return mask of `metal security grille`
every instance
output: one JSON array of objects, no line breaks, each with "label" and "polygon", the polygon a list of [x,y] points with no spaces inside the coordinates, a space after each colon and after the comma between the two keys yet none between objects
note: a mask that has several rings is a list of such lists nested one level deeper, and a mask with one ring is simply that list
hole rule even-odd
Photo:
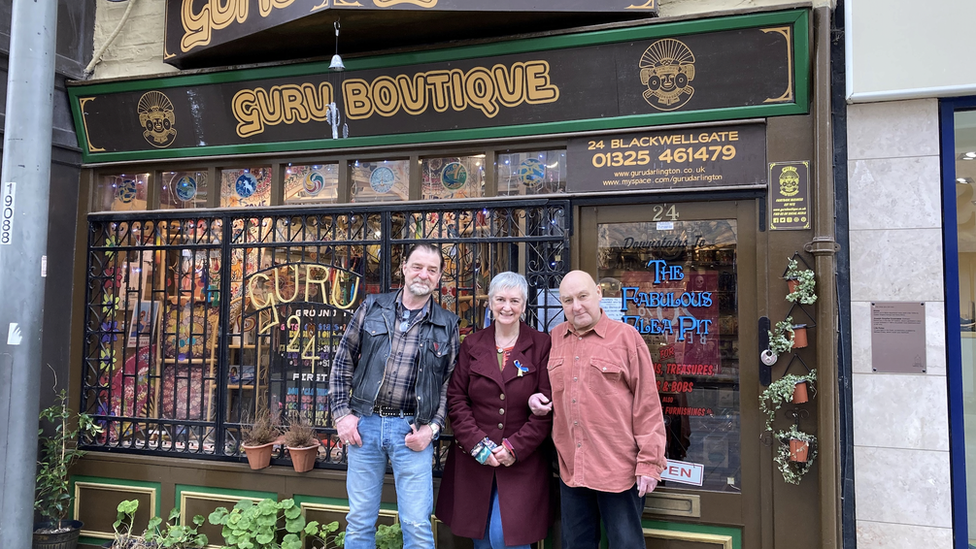
[{"label": "metal security grille", "polygon": [[[498,202],[480,206],[399,205],[308,210],[238,210],[202,213],[102,214],[89,216],[87,264],[85,362],[81,404],[104,428],[102,435],[84,444],[90,449],[239,460],[241,432],[265,406],[287,423],[301,417],[313,423],[322,444],[317,463],[319,467],[345,468],[345,451],[335,436],[328,404],[328,379],[334,352],[355,309],[367,294],[397,289],[402,285],[401,263],[407,248],[420,241],[440,245],[446,263],[436,299],[460,318],[462,338],[485,324],[488,285],[493,274],[509,270],[525,274],[530,286],[526,322],[545,332],[562,318],[555,290],[569,266],[569,201],[536,200]],[[452,439],[447,433],[435,450],[435,470],[439,471]]]}]

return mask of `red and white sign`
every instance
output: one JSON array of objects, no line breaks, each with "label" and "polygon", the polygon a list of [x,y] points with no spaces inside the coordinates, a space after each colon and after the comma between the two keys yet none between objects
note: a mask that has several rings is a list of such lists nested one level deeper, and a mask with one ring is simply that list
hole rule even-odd
[{"label": "red and white sign", "polygon": [[668,460],[665,468],[661,474],[661,479],[673,482],[702,486],[703,482],[704,465],[674,460]]}]

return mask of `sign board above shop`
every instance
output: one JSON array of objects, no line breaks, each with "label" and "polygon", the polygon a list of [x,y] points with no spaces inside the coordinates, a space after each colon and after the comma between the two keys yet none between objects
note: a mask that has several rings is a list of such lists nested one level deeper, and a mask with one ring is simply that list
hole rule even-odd
[{"label": "sign board above shop", "polygon": [[[333,46],[333,23],[341,20],[343,53],[450,41],[559,28],[546,25],[545,18],[557,18],[563,27],[658,15],[658,0],[165,0],[164,61],[178,67],[214,65],[198,59],[233,58],[226,65],[250,62],[268,48],[289,51],[290,43],[267,44],[268,39],[283,36],[300,36],[306,51],[297,50],[298,58],[309,57],[309,51],[330,53]],[[563,14],[576,14],[568,18]]]},{"label": "sign board above shop", "polygon": [[319,63],[69,86],[69,94],[85,162],[365,147],[539,135],[805,113],[808,109],[808,10],[787,11],[511,41],[482,46],[347,61],[347,72],[334,73]]}]

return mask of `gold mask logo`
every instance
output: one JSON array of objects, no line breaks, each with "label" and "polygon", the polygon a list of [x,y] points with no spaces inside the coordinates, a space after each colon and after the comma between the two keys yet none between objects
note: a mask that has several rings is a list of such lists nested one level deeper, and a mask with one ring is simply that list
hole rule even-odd
[{"label": "gold mask logo", "polygon": [[669,38],[656,41],[647,48],[642,56],[639,64],[641,83],[648,87],[642,94],[648,104],[661,111],[674,111],[688,103],[696,90],[689,84],[695,79],[695,58],[690,48],[681,41]]},{"label": "gold mask logo", "polygon": [[799,190],[799,184],[800,178],[796,166],[784,166],[779,177],[780,192],[782,196],[791,197],[797,194]]},{"label": "gold mask logo", "polygon": [[159,148],[169,147],[175,140],[177,133],[175,126],[175,114],[173,104],[164,93],[155,90],[145,93],[140,99],[137,106],[137,111],[140,123],[144,130],[142,136],[153,146]]}]

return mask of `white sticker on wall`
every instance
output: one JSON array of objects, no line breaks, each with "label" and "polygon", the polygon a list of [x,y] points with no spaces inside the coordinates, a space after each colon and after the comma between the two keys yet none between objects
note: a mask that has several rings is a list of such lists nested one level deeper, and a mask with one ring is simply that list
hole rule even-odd
[{"label": "white sticker on wall", "polygon": [[12,244],[12,238],[15,208],[15,198],[16,182],[4,182],[2,190],[2,196],[0,196],[0,245],[8,245]]},{"label": "white sticker on wall", "polygon": [[7,345],[20,345],[22,340],[22,336],[20,326],[16,323],[10,323],[8,331]]}]

